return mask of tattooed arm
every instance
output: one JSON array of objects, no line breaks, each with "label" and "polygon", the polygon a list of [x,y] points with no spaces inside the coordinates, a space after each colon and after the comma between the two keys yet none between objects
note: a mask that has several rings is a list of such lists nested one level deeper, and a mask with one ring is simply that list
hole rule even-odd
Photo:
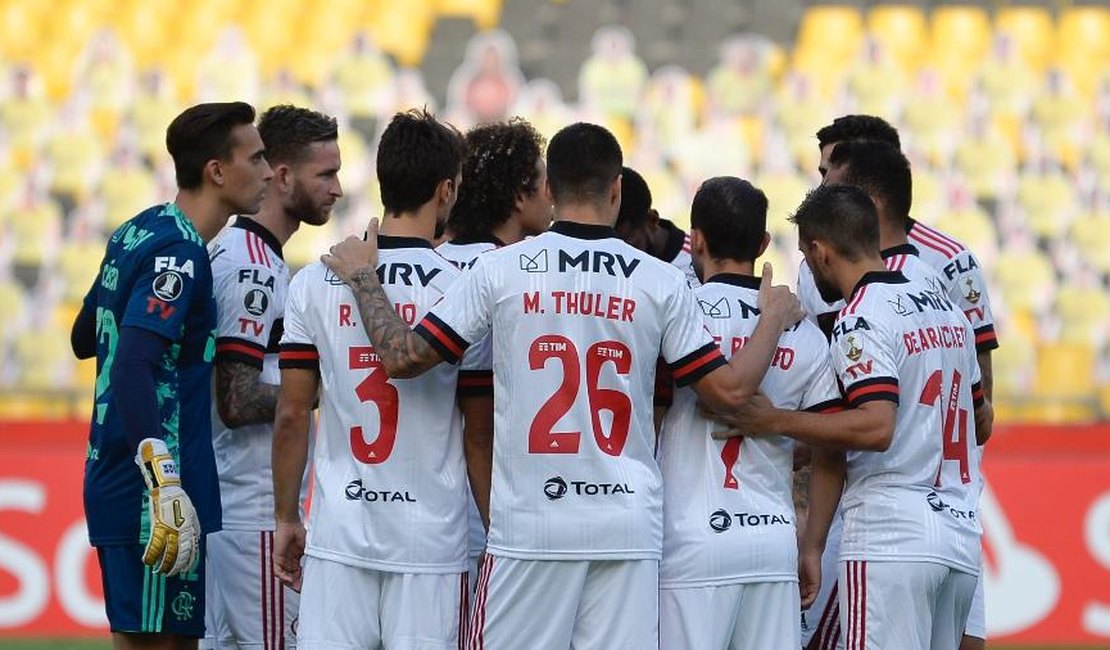
[{"label": "tattooed arm", "polygon": [[274,421],[280,387],[260,381],[261,369],[233,360],[218,360],[215,367],[217,411],[221,420],[232,429],[252,424],[270,423]]},{"label": "tattooed arm", "polygon": [[320,260],[350,287],[355,296],[363,326],[388,375],[395,378],[408,378],[418,376],[444,360],[439,353],[400,318],[380,283],[376,271],[378,254],[377,247],[378,221],[372,218],[367,231],[367,238],[363,240],[352,236],[331,248],[330,253],[322,256]]}]

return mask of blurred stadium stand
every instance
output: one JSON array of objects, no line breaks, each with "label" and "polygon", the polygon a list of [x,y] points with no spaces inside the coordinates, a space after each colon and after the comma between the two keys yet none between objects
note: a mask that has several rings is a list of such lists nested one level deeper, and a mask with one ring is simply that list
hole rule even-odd
[{"label": "blurred stadium stand", "polygon": [[713,174],[751,177],[769,193],[775,245],[767,253],[785,278],[794,275],[798,259],[788,215],[817,180],[815,130],[841,113],[878,113],[898,126],[915,172],[914,216],[968,242],[988,270],[1002,345],[994,363],[998,417],[1007,421],[1084,422],[1110,417],[1110,11],[1105,2],[878,2],[818,3],[796,0],[336,0],[322,5],[296,0],[191,0],[0,0],[0,419],[84,416],[95,379],[92,364],[73,362],[68,351],[68,326],[95,274],[106,236],[143,206],[173,197],[173,172],[162,146],[165,126],[183,107],[200,100],[245,99],[261,109],[282,101],[309,104],[342,118],[345,197],[329,227],[298,232],[287,248],[291,264],[300,266],[381,211],[372,166],[377,133],[395,110],[426,104],[463,129],[481,120],[523,114],[549,136],[570,120],[605,122],[621,138],[629,164],[643,171],[663,215],[684,225],[696,183]]}]

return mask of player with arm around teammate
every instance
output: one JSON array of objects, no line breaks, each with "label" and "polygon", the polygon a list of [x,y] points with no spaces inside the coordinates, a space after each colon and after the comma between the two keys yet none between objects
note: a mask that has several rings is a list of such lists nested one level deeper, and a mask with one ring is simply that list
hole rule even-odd
[{"label": "player with arm around teammate", "polygon": [[844,526],[840,549],[840,604],[843,640],[848,648],[949,649],[959,646],[981,563],[974,477],[980,468],[973,452],[977,428],[990,428],[990,405],[982,395],[971,327],[945,295],[886,268],[879,254],[877,218],[873,204],[861,189],[833,184],[815,189],[796,212],[800,247],[824,294],[847,300],[834,325],[831,355],[851,409],[821,418],[770,407],[765,400],[752,400],[734,414],[734,422],[744,432],[777,431],[813,445],[846,450],[846,484],[842,505]]},{"label": "player with arm around teammate", "polygon": [[773,355],[781,332],[801,317],[795,301],[787,289],[773,286],[765,273],[759,301],[764,316],[743,353],[726,362],[704,326],[693,295],[679,271],[621,242],[613,229],[621,196],[621,151],[613,135],[602,127],[580,123],[562,129],[547,147],[548,184],[556,205],[556,223],[544,234],[481,256],[453,290],[411,330],[395,313],[372,271],[378,257],[373,243],[349,238],[323,259],[365,299],[359,302],[365,327],[391,377],[415,376],[461,356],[469,345],[492,330],[496,411],[489,536],[477,592],[468,647],[518,648],[525,638],[530,648],[643,648],[657,645],[658,564],[662,542],[661,479],[654,458],[650,399],[656,358],[664,356],[680,385],[693,384],[701,397],[724,410],[743,403],[754,394]]},{"label": "player with arm around teammate", "polygon": [[204,631],[205,572],[203,536],[221,529],[221,512],[211,433],[211,366],[215,345],[216,309],[212,294],[212,274],[205,243],[215,237],[231,215],[257,213],[272,174],[249,104],[233,102],[195,105],[182,113],[168,126],[166,143],[174,163],[179,192],[173,202],[146,209],[117,229],[110,240],[98,275],[75,321],[71,341],[77,358],[97,357],[96,390],[85,471],[84,501],[90,541],[96,549],[102,576],[108,620],[116,648],[195,648]]},{"label": "player with arm around teammate", "polygon": [[283,330],[285,305],[290,277],[281,249],[301,224],[317,226],[327,223],[332,206],[342,195],[338,174],[341,165],[336,119],[304,108],[281,104],[262,113],[258,126],[274,175],[260,211],[252,216],[241,215],[209,246],[218,316],[215,365],[215,395],[212,412],[213,441],[223,504],[223,530],[207,538],[208,570],[205,647],[296,647],[294,623],[298,609],[298,595],[280,583],[271,570],[274,522],[271,452],[274,418],[279,391],[278,346]]},{"label": "player with arm around teammate", "polygon": [[[715,440],[709,435],[720,427],[699,414],[693,389],[679,389],[664,420],[658,455],[664,486],[664,548],[660,571],[660,647],[676,650],[767,648],[798,649],[800,642],[797,616],[800,605],[796,535],[791,491],[794,440],[777,436]],[[704,282],[694,292],[705,322],[726,357],[743,347],[760,319],[757,302],[759,279],[753,276],[754,261],[766,247],[770,237],[765,231],[767,200],[763,193],[746,181],[729,176],[706,180],[693,198],[691,240],[694,264]],[[820,413],[840,410],[840,395],[823,336],[814,324],[804,319],[782,333],[772,363],[759,389],[779,407]],[[837,464],[828,465],[820,451],[814,460],[816,481],[840,479]],[[814,595],[812,585],[808,585],[807,601]]]},{"label": "player with arm around teammate", "polygon": [[[298,636],[299,648],[456,648],[467,617],[467,472],[463,454],[463,415],[469,420],[457,366],[444,365],[418,378],[392,379],[385,373],[379,349],[366,337],[357,295],[323,264],[315,263],[298,272],[291,284],[281,351],[282,380],[274,438],[273,461],[276,519],[274,571],[284,582],[300,589],[303,580]],[[370,232],[382,256],[366,271],[382,279],[389,307],[406,329],[452,289],[460,272],[430,247],[436,228],[444,223],[456,198],[465,143],[456,131],[424,112],[398,113],[384,132],[378,149],[377,170],[386,215],[382,233]],[[309,416],[319,389],[321,411],[313,458],[315,485],[307,545],[298,507],[299,486],[307,460]],[[461,370],[472,370],[472,360],[463,359]]]}]

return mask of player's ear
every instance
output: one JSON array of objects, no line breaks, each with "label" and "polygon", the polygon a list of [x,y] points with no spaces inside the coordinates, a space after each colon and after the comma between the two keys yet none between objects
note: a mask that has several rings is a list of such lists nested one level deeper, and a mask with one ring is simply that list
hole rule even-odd
[{"label": "player's ear", "polygon": [[692,254],[696,256],[704,255],[706,250],[705,238],[699,229],[691,228],[689,232],[691,251]]},{"label": "player's ear", "polygon": [[225,178],[222,168],[222,162],[218,159],[214,158],[207,161],[203,169],[203,175],[209,179],[213,184],[219,187],[223,186],[225,182]]},{"label": "player's ear", "polygon": [[660,220],[660,216],[657,210],[653,208],[648,210],[647,217],[647,224],[649,229],[653,229],[657,227]]},{"label": "player's ear", "polygon": [[276,185],[281,193],[286,193],[291,192],[295,182],[292,170],[289,165],[283,164],[279,164],[273,167],[273,177],[271,184]]},{"label": "player's ear", "polygon": [[609,199],[610,205],[614,205],[619,212],[620,202],[621,204],[622,182],[622,175],[618,174],[610,188],[610,194]]},{"label": "player's ear", "polygon": [[770,233],[765,231],[763,238],[758,250],[756,257],[757,258],[763,255],[770,243]]}]

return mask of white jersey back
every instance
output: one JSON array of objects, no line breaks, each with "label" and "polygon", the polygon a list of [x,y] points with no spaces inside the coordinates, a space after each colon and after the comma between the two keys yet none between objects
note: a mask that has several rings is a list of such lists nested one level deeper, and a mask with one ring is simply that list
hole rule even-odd
[{"label": "white jersey back", "polygon": [[923,283],[906,279],[900,272],[867,273],[834,324],[831,355],[849,404],[855,407],[870,400],[889,400],[899,405],[891,447],[883,452],[849,452],[845,492],[841,505],[844,521],[840,560],[932,561],[975,574],[979,571],[980,551],[976,477],[979,471],[975,440],[974,405],[983,399],[971,325],[946,296]]},{"label": "white jersey back", "polygon": [[[414,379],[389,379],[364,331],[356,301],[350,289],[324,266],[316,262],[292,278],[281,354],[282,368],[318,368],[321,382],[320,417],[314,457],[315,481],[306,554],[346,564],[384,571],[415,573],[454,573],[466,569],[467,476],[462,451],[461,418],[455,402],[459,367],[443,363]],[[460,272],[421,239],[379,236],[379,276],[388,297],[406,323],[415,323],[454,284]]]},{"label": "white jersey back", "polygon": [[[464,271],[472,267],[479,255],[500,248],[503,244],[494,238],[486,240],[454,240],[446,242],[436,247],[436,252],[460,269]],[[475,502],[471,498],[468,515],[468,555],[472,558],[478,557],[485,548],[486,531]],[[467,354],[474,357],[473,365],[492,374],[492,337],[488,334],[483,340],[469,348]],[[488,387],[488,392],[492,395],[492,383]]]},{"label": "white jersey back", "polygon": [[983,352],[995,349],[998,345],[988,289],[979,261],[964,245],[942,233],[911,219],[908,230],[908,238],[919,249],[921,259],[939,275],[945,284],[949,299],[963,312],[970,322],[975,333],[975,344],[978,351]]},{"label": "white jersey back", "polygon": [[[278,353],[283,329],[283,317],[289,282],[289,270],[282,257],[281,245],[274,235],[259,223],[248,218],[240,217],[209,245],[218,315],[216,359],[243,363],[261,370],[260,382],[279,385]],[[223,510],[223,528],[229,530],[274,530],[274,512],[271,463],[272,423],[248,425],[233,430],[227,427],[220,418],[214,401],[212,408],[213,447],[217,466]]]},{"label": "white jersey back", "polygon": [[[793,441],[783,436],[714,440],[710,434],[721,426],[698,415],[696,394],[690,387],[677,390],[662,427],[658,456],[664,480],[664,551],[660,571],[660,587],[694,587],[744,583],[797,580],[797,543],[792,495]],[[826,340],[814,324],[805,319],[784,333],[760,389],[779,408],[823,412],[841,409],[840,391],[830,362]],[[706,323],[725,356],[730,357],[749,340],[758,323],[758,278],[726,274],[712,277],[695,292]]]},{"label": "white jersey back", "polygon": [[449,360],[458,357],[471,341],[480,340],[492,327],[495,394],[495,444],[488,550],[495,555],[520,559],[659,559],[662,541],[662,485],[655,458],[651,403],[656,359],[663,355],[680,385],[687,385],[725,363],[703,323],[694,295],[678,270],[620,241],[612,228],[559,221],[544,234],[482,256],[416,329]]},{"label": "white jersey back", "polygon": [[[922,259],[918,248],[909,244],[903,244],[885,249],[880,253],[888,270],[901,272],[907,279],[921,281],[943,292],[948,292],[947,286],[937,271]],[[804,260],[800,264],[797,286],[797,294],[805,314],[814,322],[818,324],[821,316],[838,314],[845,306],[845,300],[837,300],[831,303],[824,300],[817,289],[812,271]]]}]

